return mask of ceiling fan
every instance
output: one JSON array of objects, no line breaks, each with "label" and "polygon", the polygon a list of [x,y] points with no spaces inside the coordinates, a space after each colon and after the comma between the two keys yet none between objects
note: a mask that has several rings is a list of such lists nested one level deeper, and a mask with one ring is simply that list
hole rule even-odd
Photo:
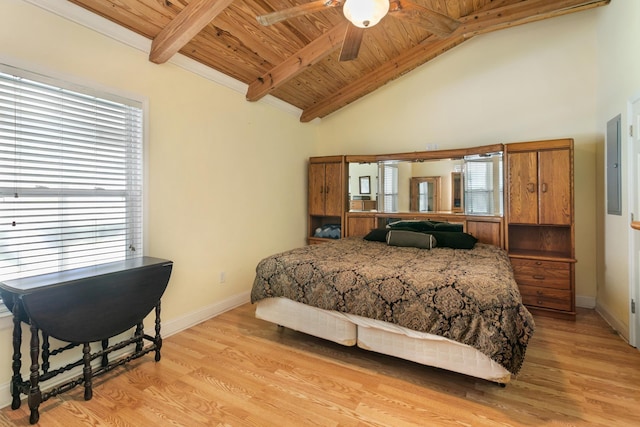
[{"label": "ceiling fan", "polygon": [[369,28],[377,24],[382,18],[388,14],[396,18],[421,26],[437,36],[442,37],[448,36],[459,26],[460,22],[448,16],[407,0],[316,0],[300,5],[256,17],[258,21],[262,26],[267,26],[296,17],[325,10],[329,8],[343,7],[343,14],[352,23],[347,28],[340,55],[339,61],[349,61],[357,58],[362,40],[364,29]]}]

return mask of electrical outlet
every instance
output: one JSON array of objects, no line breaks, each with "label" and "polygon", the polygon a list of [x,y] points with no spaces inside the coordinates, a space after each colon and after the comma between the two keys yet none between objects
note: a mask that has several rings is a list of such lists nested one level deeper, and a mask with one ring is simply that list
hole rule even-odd
[{"label": "electrical outlet", "polygon": [[219,283],[222,284],[226,282],[226,272],[222,271],[219,276]]}]

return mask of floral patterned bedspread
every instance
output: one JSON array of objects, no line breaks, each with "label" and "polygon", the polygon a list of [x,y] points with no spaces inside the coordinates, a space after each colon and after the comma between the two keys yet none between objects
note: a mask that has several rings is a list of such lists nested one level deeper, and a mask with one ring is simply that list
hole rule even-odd
[{"label": "floral patterned bedspread", "polygon": [[498,247],[479,243],[471,250],[436,248],[431,250],[389,246],[385,243],[367,241],[360,238],[349,238],[316,245],[312,245],[267,257],[258,264],[251,297],[253,303],[265,298],[282,297],[323,309],[348,313],[392,323],[411,329],[441,336],[472,346],[488,356],[513,374],[517,374],[524,360],[527,345],[534,331],[534,320],[522,302],[506,252]]}]

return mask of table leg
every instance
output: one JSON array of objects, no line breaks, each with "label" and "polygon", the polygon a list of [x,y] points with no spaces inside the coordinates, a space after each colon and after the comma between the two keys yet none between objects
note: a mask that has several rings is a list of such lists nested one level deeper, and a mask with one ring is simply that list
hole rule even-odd
[{"label": "table leg", "polygon": [[22,385],[21,366],[22,366],[21,359],[21,352],[22,332],[20,316],[19,301],[14,297],[13,308],[13,360],[12,364],[13,374],[11,381],[12,402],[11,407],[14,410],[19,408],[21,404],[20,396],[21,396]]},{"label": "table leg", "polygon": [[30,424],[36,424],[39,419],[39,406],[42,401],[42,396],[39,384],[39,330],[32,320],[30,327],[31,334],[30,347],[31,362],[30,371],[30,386],[28,398],[28,403],[30,410]]},{"label": "table leg", "polygon": [[89,343],[84,343],[83,348],[83,359],[84,365],[83,369],[84,385],[85,389],[84,394],[84,400],[91,400],[92,396],[92,379],[91,356],[91,349]]},{"label": "table leg", "polygon": [[161,321],[160,317],[161,309],[161,304],[159,300],[155,308],[155,312],[156,316],[155,321],[155,335],[154,342],[156,346],[155,355],[155,361],[158,362],[161,360],[161,353],[160,353],[162,345],[162,339],[160,334],[161,326]]}]

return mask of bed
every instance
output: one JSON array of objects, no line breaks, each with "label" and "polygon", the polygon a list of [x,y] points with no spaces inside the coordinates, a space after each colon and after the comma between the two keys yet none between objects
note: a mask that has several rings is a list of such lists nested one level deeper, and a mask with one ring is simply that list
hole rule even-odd
[{"label": "bed", "polygon": [[279,325],[349,346],[356,345],[362,348],[506,385],[521,369],[527,345],[534,331],[534,319],[523,305],[506,252],[495,246],[474,242],[471,250],[436,246],[430,249],[408,245],[395,246],[386,242],[390,231],[382,230],[379,238],[364,238],[354,237],[295,249],[265,258],[258,264],[250,301],[256,304],[256,316]]}]

